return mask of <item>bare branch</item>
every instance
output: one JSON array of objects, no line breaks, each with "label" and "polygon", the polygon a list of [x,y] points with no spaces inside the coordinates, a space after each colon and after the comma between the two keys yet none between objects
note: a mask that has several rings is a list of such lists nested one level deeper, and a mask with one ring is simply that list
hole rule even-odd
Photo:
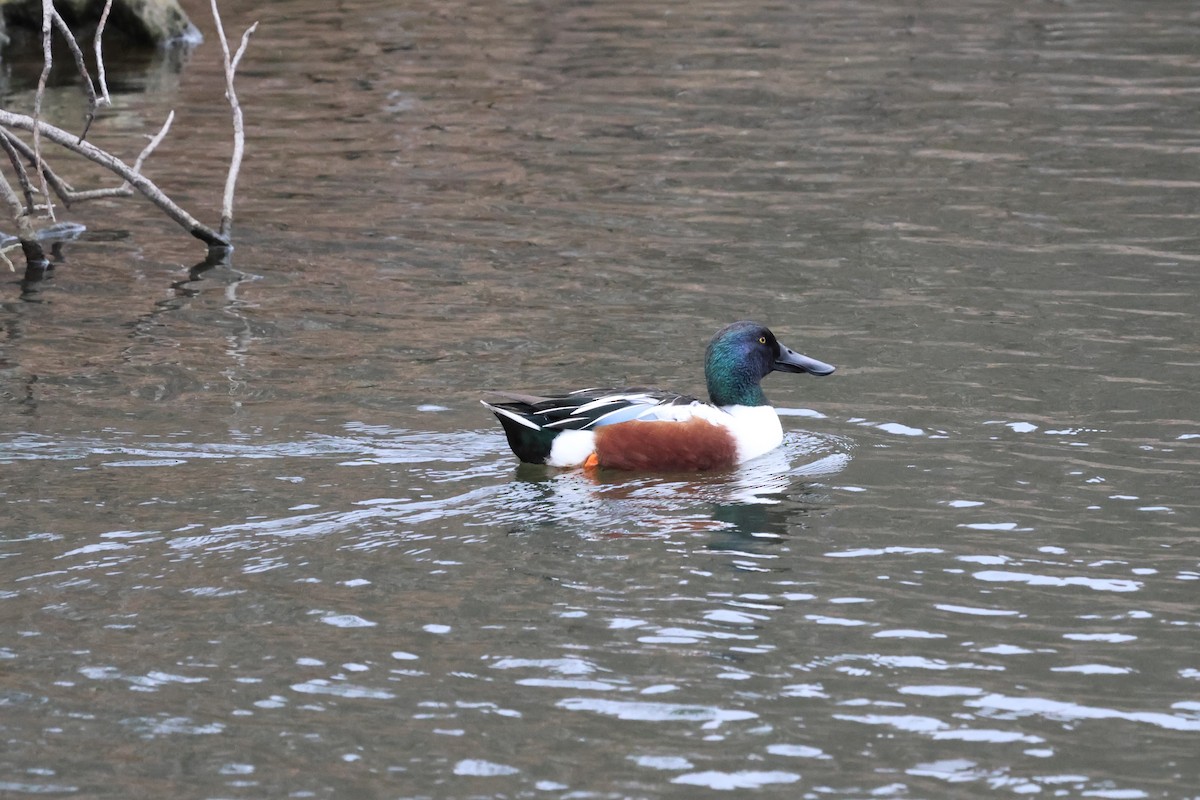
[{"label": "bare branch", "polygon": [[[113,3],[105,0],[93,44],[95,51],[97,78],[94,84],[79,44],[55,6],[55,0],[41,0],[43,67],[37,84],[31,117],[0,109],[0,147],[12,165],[25,201],[0,172],[0,209],[7,205],[17,226],[18,240],[30,268],[44,268],[47,262],[34,228],[35,216],[43,213],[51,220],[55,220],[54,195],[66,208],[76,201],[103,197],[130,196],[135,189],[188,232],[208,245],[210,258],[228,258],[231,245],[235,189],[245,149],[244,119],[234,86],[236,73],[258,23],[245,30],[235,53],[231,54],[216,0],[210,0],[223,55],[227,99],[232,113],[233,147],[223,195],[222,214],[218,230],[206,226],[172,200],[142,173],[143,165],[168,134],[174,119],[174,110],[169,113],[161,128],[148,142],[131,165],[85,140],[99,108],[112,103],[105,74],[102,44],[103,34]],[[53,41],[56,29],[66,42],[85,85],[89,106],[82,133],[77,137],[43,119],[46,92],[53,63]],[[53,170],[43,155],[43,141],[51,142],[110,171],[123,180],[120,186],[77,191]],[[8,128],[31,132],[30,144]],[[0,265],[8,260],[0,251]],[[30,165],[38,178],[30,175]]]},{"label": "bare branch", "polygon": [[238,50],[236,52],[229,67],[230,73],[235,73],[248,46],[250,37],[257,30],[258,22],[256,21],[243,33]]},{"label": "bare branch", "polygon": [[0,171],[0,195],[8,206],[13,218],[18,220],[23,218],[27,220],[27,212],[12,187],[4,176]]},{"label": "bare branch", "polygon": [[153,136],[134,162],[133,169],[135,173],[140,174],[142,166],[145,161],[164,139],[169,130],[174,118],[174,110],[172,109],[169,113],[163,125],[155,136]]},{"label": "bare branch", "polygon": [[[51,187],[67,207],[76,202],[108,197],[130,196],[134,193],[130,183],[127,179],[120,186],[78,191],[57,175],[44,159],[41,167]],[[26,186],[25,170],[17,156],[23,156],[33,164],[36,155],[24,141],[0,127],[0,146],[9,152],[15,168],[22,177],[22,188]],[[134,162],[132,169],[134,173],[140,174],[143,165],[146,160],[165,138],[174,119],[174,111],[171,111],[158,133],[153,136]],[[32,196],[32,186],[26,192],[30,214],[34,208]]]},{"label": "bare branch", "polygon": [[122,177],[169,217],[186,229],[192,235],[212,247],[231,247],[228,237],[215,231],[201,223],[167,197],[155,184],[123,161],[86,141],[82,141],[65,130],[25,115],[16,114],[0,109],[0,125],[34,132],[59,145],[100,165]]},{"label": "bare branch", "polygon": [[40,144],[40,135],[37,122],[41,117],[41,110],[48,78],[53,63],[52,46],[52,21],[56,14],[53,5],[53,0],[42,0],[42,39],[44,63],[40,74],[34,101],[33,118],[35,122],[33,130],[33,147],[35,155],[35,168],[40,178],[43,194],[46,198],[46,206],[47,214],[51,219],[55,219],[46,179],[42,167]]},{"label": "bare branch", "polygon": [[216,28],[223,52],[226,83],[226,97],[230,104],[234,133],[233,151],[223,197],[220,231],[223,236],[231,239],[232,233],[233,207],[235,188],[244,151],[244,130],[243,117],[234,86],[234,80],[236,69],[258,24],[254,23],[243,33],[239,47],[235,55],[231,57],[229,45],[220,16],[216,0],[210,0],[211,8]]},{"label": "bare branch", "polygon": [[111,99],[107,85],[102,50],[102,37],[112,5],[113,0],[106,0],[94,37],[94,45],[97,68],[97,78],[101,97],[99,102],[103,105],[111,105]]},{"label": "bare branch", "polygon": [[19,242],[26,260],[27,267],[43,268],[47,263],[44,252],[37,238],[28,214],[6,178],[0,171],[0,197],[8,205],[13,218],[16,223]]},{"label": "bare branch", "polygon": [[[69,196],[70,202],[82,202],[90,200],[111,197],[129,197],[133,195],[133,191],[131,187],[124,183],[122,186],[101,188],[95,189],[69,192]],[[66,198],[63,203],[66,204]]]},{"label": "bare branch", "polygon": [[27,214],[32,214],[35,209],[35,203],[33,195],[34,190],[29,181],[29,177],[21,158],[11,140],[11,134],[6,130],[0,130],[0,146],[5,150],[16,173],[25,198],[25,208]]},{"label": "bare branch", "polygon": [[[59,177],[48,164],[42,163],[43,172],[50,186],[60,198],[67,207],[77,198],[77,194],[71,185]],[[7,146],[11,147],[32,164],[37,160],[33,149],[16,135],[5,129],[0,129],[0,133],[7,142]],[[132,195],[132,189],[125,194]]]},{"label": "bare branch", "polygon": [[97,97],[93,83],[85,63],[83,54],[75,38],[66,23],[56,10],[52,9],[54,14],[52,20],[64,39],[75,60],[76,66],[81,75],[88,99],[88,111],[86,115],[83,131],[80,135],[81,140],[85,138],[95,117],[95,111],[98,106]]}]

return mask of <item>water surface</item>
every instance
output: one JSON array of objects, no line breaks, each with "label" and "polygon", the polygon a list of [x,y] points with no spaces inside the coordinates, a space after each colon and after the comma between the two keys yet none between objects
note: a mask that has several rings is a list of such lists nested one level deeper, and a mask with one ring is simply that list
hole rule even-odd
[{"label": "water surface", "polygon": [[[0,614],[0,794],[78,797],[693,797],[719,793],[789,797],[1199,797],[1198,475],[1197,208],[1196,14],[1184,3],[966,3],[940,10],[889,3],[361,3],[225,6],[230,29],[261,21],[239,84],[249,126],[232,267],[189,272],[203,254],[143,202],[80,206],[66,215],[89,226],[43,282],[6,281],[0,294]],[[830,378],[774,374],[764,387],[784,415],[785,447],[735,472],[701,476],[584,475],[517,466],[478,398],[488,388],[543,390],[628,381],[699,393],[705,340],[726,321],[760,318],[789,346],[840,366]],[[215,222],[229,134],[212,34],[191,55],[131,66],[91,139],[131,155],[173,107],[180,118],[147,172],[197,214]],[[28,103],[29,79],[13,61],[4,103]],[[80,103],[65,85],[49,107],[70,120]]]}]

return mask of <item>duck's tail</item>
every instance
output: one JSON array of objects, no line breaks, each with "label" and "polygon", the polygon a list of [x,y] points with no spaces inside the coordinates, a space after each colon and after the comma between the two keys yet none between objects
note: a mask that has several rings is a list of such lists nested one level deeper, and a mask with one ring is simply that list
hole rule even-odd
[{"label": "duck's tail", "polygon": [[523,462],[537,464],[545,464],[550,454],[553,440],[562,431],[545,429],[524,414],[532,410],[529,403],[523,399],[502,403],[480,402],[493,412],[501,424],[510,447],[516,456]]}]

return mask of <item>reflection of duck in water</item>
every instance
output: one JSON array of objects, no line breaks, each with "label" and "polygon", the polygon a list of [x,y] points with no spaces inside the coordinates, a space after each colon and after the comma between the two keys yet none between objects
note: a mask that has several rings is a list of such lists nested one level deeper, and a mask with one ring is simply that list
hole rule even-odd
[{"label": "reflection of duck in water", "polygon": [[807,515],[835,507],[823,483],[812,482],[839,473],[850,460],[849,443],[840,437],[802,432],[790,432],[781,447],[728,471],[685,473],[633,473],[610,470],[548,470],[539,465],[520,464],[502,490],[499,501],[504,518],[512,522],[512,532],[539,532],[548,528],[590,539],[637,537],[664,538],[699,536],[693,543],[708,550],[732,550],[766,554],[805,526]]},{"label": "reflection of duck in water", "polygon": [[769,329],[755,322],[743,321],[728,325],[715,334],[706,351],[705,372],[711,405],[688,396],[646,389],[588,389],[547,397],[497,392],[504,402],[484,403],[500,420],[511,448],[521,461],[560,467],[582,466],[631,470],[682,471],[725,469],[769,452],[782,444],[783,435],[778,416],[762,392],[760,380],[773,371],[829,375],[835,367],[795,352],[779,343]]}]

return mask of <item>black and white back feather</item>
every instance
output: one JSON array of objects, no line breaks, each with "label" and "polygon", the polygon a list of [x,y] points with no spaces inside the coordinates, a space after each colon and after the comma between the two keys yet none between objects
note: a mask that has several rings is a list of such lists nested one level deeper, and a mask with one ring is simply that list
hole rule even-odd
[{"label": "black and white back feather", "polygon": [[681,410],[701,403],[696,397],[650,389],[634,388],[613,389],[587,388],[561,395],[544,397],[506,392],[491,392],[504,401],[484,404],[492,410],[520,424],[535,430],[586,430],[605,425],[635,420],[652,421],[675,421],[687,418],[690,414]]}]

